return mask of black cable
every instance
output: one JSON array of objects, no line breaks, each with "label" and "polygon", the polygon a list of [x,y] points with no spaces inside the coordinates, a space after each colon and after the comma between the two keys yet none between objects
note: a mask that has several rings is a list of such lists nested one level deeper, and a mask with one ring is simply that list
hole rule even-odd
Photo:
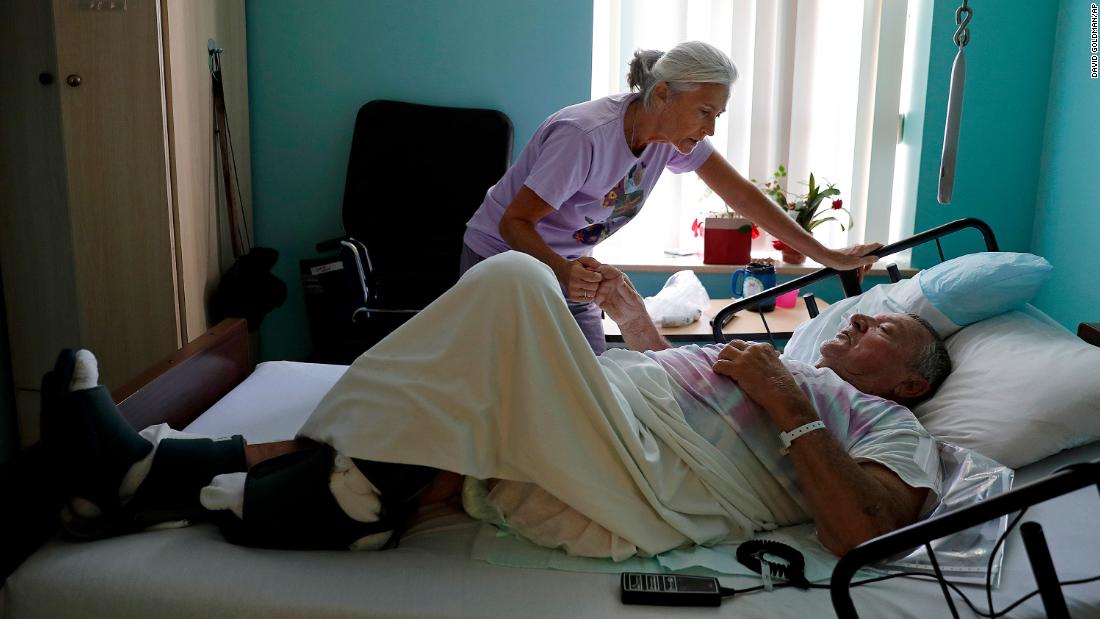
[{"label": "black cable", "polygon": [[[1025,596],[1017,600],[1001,611],[993,615],[993,619],[1003,616],[1015,609],[1015,608],[1029,599],[1040,593],[1038,588]],[[1092,577],[1068,581],[1060,581],[1059,585],[1064,587],[1069,585],[1084,584],[1100,580],[1100,575]]]},{"label": "black cable", "polygon": [[773,336],[769,326],[764,316],[764,310],[758,310],[758,312],[765,328],[767,336],[771,344],[775,349],[776,344]]},{"label": "black cable", "polygon": [[[943,582],[957,595],[961,598],[976,616],[994,619],[1004,616],[1040,592],[1036,589],[1014,601],[1007,607],[991,615],[978,609],[965,593],[959,589],[958,585],[971,583],[958,583],[944,578]],[[865,585],[902,577],[918,578],[930,581],[938,580],[934,575],[921,572],[896,572],[881,576],[873,577],[851,583],[850,587]],[[728,597],[733,595],[757,592],[766,589],[762,584],[748,589],[733,589],[721,587],[722,597]],[[1075,580],[1059,581],[1060,586],[1068,586],[1100,581],[1100,575]],[[817,589],[831,589],[829,584],[815,584],[811,583],[808,588]],[[772,586],[776,589],[794,587],[788,583],[778,583]]]},{"label": "black cable", "polygon": [[[850,583],[849,588],[870,584],[900,577],[909,577],[934,580],[940,583],[941,587],[949,587],[970,609],[977,616],[992,619],[1004,616],[1040,592],[1036,589],[1016,600],[1000,611],[993,610],[992,589],[992,569],[997,553],[1011,532],[1028,511],[1028,507],[1024,507],[1013,519],[999,537],[992,550],[987,566],[985,585],[988,608],[988,612],[982,612],[958,586],[960,584],[943,577],[934,556],[929,549],[936,575],[919,572],[897,572]],[[832,585],[820,584],[797,584],[790,581],[773,585],[776,589],[796,586],[800,588],[830,589]],[[751,588],[738,590],[730,588],[720,587],[723,597],[728,597],[740,593],[751,593],[766,589],[762,584]],[[1100,581],[1100,575],[1074,580],[1058,581],[1060,587]],[[945,590],[945,598],[954,615],[958,616],[949,594]]]},{"label": "black cable", "polygon": [[1006,539],[1008,535],[1016,526],[1029,509],[1026,506],[1012,521],[998,540],[991,552],[987,566],[986,581],[985,579],[988,608],[988,617],[996,617],[993,607],[991,573],[994,560],[999,549]]},{"label": "black cable", "polygon": [[[226,108],[226,112],[223,117],[223,122],[228,144],[229,157],[233,172],[233,179],[238,197],[238,208],[241,218],[241,225],[245,239],[246,247],[250,249],[253,245],[254,241],[254,237],[249,229],[246,215],[244,209],[243,196],[241,192],[239,180],[239,174],[235,158],[235,152],[228,117],[228,112]],[[218,68],[219,80],[222,84],[223,94],[222,99],[224,108],[224,82],[220,79],[222,74],[221,72],[220,53],[216,58]]]},{"label": "black cable", "polygon": [[935,578],[939,582],[942,592],[954,619],[959,619],[958,611],[948,591],[945,577],[944,577],[934,552],[931,547],[930,542],[925,542],[924,546],[928,555],[935,574]]},{"label": "black cable", "polygon": [[[236,185],[226,188],[230,191],[235,191],[238,200],[237,209],[240,214],[240,228],[237,232],[246,251],[253,247],[253,239],[244,210],[243,199],[239,181],[239,174],[236,163],[231,132],[228,119],[227,108],[222,116],[222,126],[224,130],[227,147],[226,152],[232,171],[231,178],[227,181],[231,185]],[[219,51],[211,56],[216,79],[222,90],[222,106],[225,110],[224,85]],[[215,106],[214,114],[218,113]]]},{"label": "black cable", "polygon": [[[992,619],[1004,616],[1028,600],[1041,592],[1038,588],[1016,600],[1000,611],[993,610],[991,573],[996,554],[1007,538],[1008,534],[1014,529],[1026,513],[1028,508],[1024,508],[1015,517],[998,539],[993,549],[987,566],[986,585],[988,612],[980,611],[972,601],[959,587],[957,582],[922,572],[897,572],[853,582],[848,587],[853,587],[865,585],[901,577],[910,577],[937,581],[943,586],[949,587],[969,608],[977,616]],[[1100,575],[1092,577],[1058,582],[1061,587],[1100,581]],[[762,585],[747,589],[737,590],[722,588],[724,598],[739,593],[752,593],[766,588]],[[810,583],[807,587],[817,589],[831,589],[830,585]],[[782,588],[796,586],[792,583],[777,583],[772,588]],[[954,610],[952,602],[948,598],[948,605]]]}]

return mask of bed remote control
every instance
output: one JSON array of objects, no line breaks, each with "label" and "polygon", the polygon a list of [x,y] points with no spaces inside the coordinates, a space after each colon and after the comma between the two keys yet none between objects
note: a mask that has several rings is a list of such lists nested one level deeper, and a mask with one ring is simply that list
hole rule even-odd
[{"label": "bed remote control", "polygon": [[719,606],[723,600],[718,580],[712,577],[630,572],[623,572],[621,576],[621,601],[625,604],[635,604],[677,606]]}]

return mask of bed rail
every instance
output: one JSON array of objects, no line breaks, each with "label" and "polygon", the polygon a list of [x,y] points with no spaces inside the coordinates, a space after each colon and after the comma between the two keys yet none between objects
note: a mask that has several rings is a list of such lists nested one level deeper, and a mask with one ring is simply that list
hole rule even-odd
[{"label": "bed rail", "polygon": [[[835,612],[840,619],[858,618],[850,593],[850,583],[856,572],[865,566],[882,561],[899,554],[905,554],[922,545],[932,553],[928,542],[1045,501],[1094,484],[1100,492],[1100,460],[1068,465],[1045,478],[1022,486],[977,504],[949,513],[907,526],[859,545],[844,555],[834,569],[830,584],[831,597]],[[1021,534],[1039,543],[1033,547],[1027,538],[1025,544],[1048,616],[1064,616],[1056,609],[1066,607],[1060,587],[1049,564],[1049,554],[1045,543],[1038,539],[1042,534],[1027,536],[1023,530]],[[945,585],[943,591],[949,607],[955,609]],[[1035,569],[1045,564],[1047,569]]]},{"label": "bed rail", "polygon": [[[711,321],[712,335],[716,343],[722,343],[728,340],[722,329],[738,311],[754,307],[757,303],[806,286],[832,276],[839,277],[846,297],[856,296],[862,292],[861,286],[855,271],[839,271],[826,267],[733,303],[720,310]],[[980,219],[974,218],[964,218],[931,229],[895,243],[887,245],[867,254],[882,258],[932,241],[936,242],[941,261],[946,260],[939,239],[947,235],[966,229],[976,229],[982,234],[987,250],[992,252],[999,251],[997,242],[990,226]]]}]

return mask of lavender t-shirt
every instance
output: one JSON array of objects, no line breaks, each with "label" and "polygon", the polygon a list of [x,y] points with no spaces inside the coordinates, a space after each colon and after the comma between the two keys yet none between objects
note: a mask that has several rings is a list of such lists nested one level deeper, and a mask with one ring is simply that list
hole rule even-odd
[{"label": "lavender t-shirt", "polygon": [[499,236],[499,223],[504,212],[524,184],[556,210],[536,224],[537,233],[556,253],[568,259],[591,254],[595,245],[615,232],[637,215],[665,167],[676,173],[695,171],[713,153],[713,146],[704,138],[689,155],[680,154],[671,144],[661,143],[648,144],[639,158],[635,157],[628,147],[624,130],[624,116],[629,103],[639,95],[629,93],[610,96],[564,108],[542,123],[516,161],[500,180],[489,189],[481,206],[468,223],[464,243],[480,256],[487,257],[512,249]]}]

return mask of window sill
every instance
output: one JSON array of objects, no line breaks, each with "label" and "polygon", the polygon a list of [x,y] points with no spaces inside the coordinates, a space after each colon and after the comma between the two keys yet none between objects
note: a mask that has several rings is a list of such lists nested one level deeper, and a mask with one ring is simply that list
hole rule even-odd
[{"label": "window sill", "polygon": [[[674,272],[682,270],[691,270],[697,273],[730,273],[746,265],[735,265],[704,264],[702,253],[698,252],[686,255],[672,255],[652,248],[608,250],[597,246],[593,257],[602,263],[609,264],[623,271],[638,272]],[[782,262],[778,251],[757,251],[752,254],[753,259],[774,259],[776,274],[798,276],[807,274],[822,268],[820,264],[808,259],[801,265],[793,265]],[[876,264],[870,271],[870,276],[887,276],[886,266],[895,262],[898,266],[902,277],[907,278],[920,271],[908,265],[908,256],[892,256]]]}]

